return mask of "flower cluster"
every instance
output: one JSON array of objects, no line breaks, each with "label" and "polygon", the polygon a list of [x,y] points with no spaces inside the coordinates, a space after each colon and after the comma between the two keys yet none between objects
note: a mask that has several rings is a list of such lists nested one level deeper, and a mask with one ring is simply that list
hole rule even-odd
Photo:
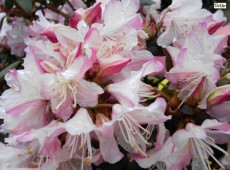
[{"label": "flower cluster", "polygon": [[[218,11],[214,14],[202,8],[202,0],[173,0],[172,4],[160,13],[146,11],[147,19],[143,19],[142,15],[138,12],[140,5],[140,0],[106,0],[97,2],[92,6],[86,9],[84,4],[78,4],[80,8],[75,11],[67,26],[58,17],[47,11],[44,16],[42,11],[36,12],[37,18],[29,29],[30,35],[17,23],[14,27],[20,31],[7,31],[6,34],[13,40],[7,39],[7,43],[19,56],[18,45],[22,43],[25,48],[24,69],[20,70],[13,69],[4,77],[9,87],[0,97],[0,115],[4,122],[1,126],[1,132],[8,134],[4,144],[0,143],[0,170],[26,168],[24,169],[61,170],[92,169],[92,164],[97,166],[104,162],[113,164],[119,161],[125,156],[137,162],[141,168],[150,168],[162,161],[168,170],[181,170],[192,162],[194,169],[197,163],[205,169],[230,167],[226,157],[221,160],[215,157],[215,152],[220,151],[223,157],[229,154],[218,144],[226,144],[230,142],[230,89],[229,80],[230,62],[221,55],[227,45],[229,30],[228,26],[221,27],[226,21],[222,11]],[[154,56],[146,47],[151,38],[156,40],[159,48],[163,49],[165,56]],[[55,23],[46,19],[50,16],[61,22]],[[172,65],[168,70],[166,66],[169,59]],[[24,37],[15,45],[18,36]],[[156,15],[152,22],[152,14]]]}]

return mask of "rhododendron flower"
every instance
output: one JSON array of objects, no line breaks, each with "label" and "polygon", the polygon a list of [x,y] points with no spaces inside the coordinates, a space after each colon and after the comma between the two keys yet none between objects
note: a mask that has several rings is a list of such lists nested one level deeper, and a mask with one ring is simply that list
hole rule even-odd
[{"label": "rhododendron flower", "polygon": [[[170,71],[165,73],[165,75],[179,90],[178,97],[182,100],[181,104],[185,102],[190,96],[195,96],[199,103],[199,107],[204,108],[206,107],[206,99],[211,92],[216,88],[215,83],[218,79],[219,78],[219,74],[218,70],[214,67],[214,62],[210,61],[208,62],[209,59],[208,56],[200,54],[195,56],[190,53],[189,53],[187,49],[183,49],[179,50],[175,48],[171,47],[168,47],[167,49],[171,55],[173,59],[175,65]],[[200,60],[197,60],[196,57],[200,57]]]},{"label": "rhododendron flower", "polygon": [[[186,125],[185,129],[178,130],[175,134],[173,134],[172,138],[168,138],[166,133],[166,141],[160,149],[156,149],[149,153],[151,157],[147,158],[143,158],[137,157],[135,158],[139,165],[145,168],[150,166],[158,160],[164,160],[167,170],[175,169],[177,170],[182,169],[188,165],[192,158],[201,159],[203,165],[206,169],[210,169],[210,165],[208,159],[209,156],[223,168],[224,168],[222,164],[215,158],[213,150],[210,148],[212,147],[222,152],[227,156],[229,154],[217,145],[214,143],[220,143],[218,144],[224,143],[229,140],[229,136],[230,128],[229,124],[219,122],[215,120],[205,120],[200,127],[190,123]],[[220,138],[220,136],[224,136],[227,135],[227,138]],[[165,133],[167,132],[162,131]]]},{"label": "rhododendron flower", "polygon": [[[223,169],[223,165],[213,156],[213,150],[210,148],[213,147],[222,152],[227,156],[228,155],[226,151],[225,151],[217,145],[215,143],[221,144],[226,142],[224,140],[228,141],[230,129],[229,124],[225,123],[222,123],[215,120],[205,120],[200,127],[192,124],[187,124],[185,129],[177,131],[173,136],[173,140],[176,146],[181,148],[181,147],[186,145],[188,146],[184,147],[185,150],[179,150],[179,152],[183,152],[186,154],[186,150],[188,151],[187,154],[189,154],[189,153],[194,157],[201,159],[203,164],[206,168],[206,169],[210,169],[210,166],[207,157],[212,157],[215,162],[217,162]],[[226,136],[226,138],[220,138],[220,136]]]},{"label": "rhododendron flower", "polygon": [[163,113],[166,108],[165,101],[161,98],[157,98],[156,101],[147,107],[140,107],[142,106],[134,107],[129,107],[125,105],[119,104],[114,105],[113,107],[112,120],[116,120],[117,124],[116,125],[117,129],[115,132],[117,138],[118,138],[120,145],[124,147],[126,150],[132,153],[138,153],[142,155],[143,156],[147,156],[145,153],[146,149],[146,145],[150,145],[149,144],[147,140],[143,134],[150,135],[151,135],[151,131],[147,130],[149,129],[145,129],[140,125],[144,124],[153,125],[157,125],[162,123],[171,118],[169,117],[171,116],[165,116]]},{"label": "rhododendron flower", "polygon": [[[185,38],[183,44],[175,43],[180,49],[180,50],[170,46],[166,48],[171,56],[174,66],[170,71],[164,75],[180,90],[178,96],[182,101],[182,103],[188,99],[191,95],[195,97],[199,102],[199,107],[206,108],[206,99],[210,93],[215,87],[215,84],[219,78],[219,68],[223,65],[224,59],[223,57],[219,55],[225,45],[227,40],[225,36],[210,36],[207,31],[206,24],[200,24],[197,30],[191,33]],[[214,38],[216,40],[210,40]]]},{"label": "rhododendron flower", "polygon": [[24,42],[24,38],[28,36],[28,27],[22,18],[17,18],[16,16],[12,22],[13,23],[8,23],[7,20],[6,14],[4,13],[0,13],[0,18],[2,21],[0,35],[0,42],[1,44],[9,46],[10,50],[11,48],[11,53],[12,55],[16,55],[21,57],[24,56],[24,50],[26,46]]},{"label": "rhododendron flower", "polygon": [[[212,14],[208,11],[204,9],[201,9],[202,5],[202,1],[200,0],[188,0],[190,1],[184,0],[186,1],[173,0],[172,4],[162,13],[160,18],[163,20],[163,24],[167,27],[164,33],[159,37],[157,41],[159,45],[163,46],[167,46],[171,44],[175,41],[182,38],[187,35],[195,29],[199,24],[200,23],[208,23],[212,22],[213,23],[215,21],[212,16]],[[225,18],[222,18],[222,24],[225,20]]]},{"label": "rhododendron flower", "polygon": [[230,98],[230,85],[225,85],[223,86],[217,87],[210,95],[207,99],[207,102],[209,106],[214,106],[222,103],[229,100]]},{"label": "rhododendron flower", "polygon": [[163,67],[162,66],[160,62],[156,61],[150,61],[145,63],[140,71],[133,71],[129,77],[122,81],[117,83],[112,84],[107,87],[107,90],[117,98],[119,102],[125,105],[130,106],[138,106],[142,99],[146,97],[154,97],[154,92],[151,92],[151,87],[145,84],[141,81],[141,77],[143,77],[149,74],[154,73],[161,71]]},{"label": "rhododendron flower", "polygon": [[103,89],[95,83],[84,80],[83,77],[86,71],[92,67],[92,64],[88,58],[83,56],[80,56],[73,61],[73,62],[64,72],[60,72],[60,70],[56,70],[56,74],[43,74],[42,79],[43,89],[41,89],[41,95],[42,97],[51,101],[51,105],[52,111],[66,120],[72,114],[71,107],[75,108],[78,104],[84,107],[94,106],[97,104],[97,100],[98,94],[103,94]]}]

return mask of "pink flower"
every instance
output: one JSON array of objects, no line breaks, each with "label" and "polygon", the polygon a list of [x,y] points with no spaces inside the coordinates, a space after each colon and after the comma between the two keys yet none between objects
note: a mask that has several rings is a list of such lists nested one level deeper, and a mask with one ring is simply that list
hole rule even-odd
[{"label": "pink flower", "polygon": [[23,169],[30,166],[30,162],[32,161],[33,157],[33,155],[27,153],[27,149],[23,148],[23,147],[21,148],[8,146],[1,143],[0,144],[0,169],[14,169],[23,168]]},{"label": "pink flower", "polygon": [[115,104],[113,107],[112,117],[112,121],[116,121],[115,129],[116,127],[115,133],[116,137],[119,141],[119,144],[125,149],[131,153],[137,153],[143,156],[147,156],[145,152],[146,150],[146,145],[149,145],[148,140],[147,142],[148,138],[144,136],[150,136],[152,132],[151,127],[149,130],[144,128],[141,126],[142,124],[155,125],[162,123],[171,118],[171,116],[165,116],[164,113],[166,106],[165,100],[161,98],[157,98],[155,102],[151,104],[147,107],[138,106],[136,107],[129,107],[125,105]]},{"label": "pink flower", "polygon": [[[174,66],[169,72],[166,72],[165,76],[176,86],[180,89],[178,96],[182,101],[182,103],[187,100],[188,96],[195,96],[199,102],[199,107],[204,108],[206,107],[206,99],[211,92],[215,88],[215,84],[220,77],[219,75],[219,71],[222,66],[224,62],[224,58],[219,55],[222,51],[224,46],[226,45],[227,37],[225,36],[210,36],[208,33],[206,24],[199,24],[196,30],[190,33],[183,39],[177,40],[174,44],[178,49],[170,46],[166,48],[170,55]],[[207,87],[204,89],[205,85]]]},{"label": "pink flower", "polygon": [[206,108],[206,99],[211,92],[216,88],[215,84],[219,77],[219,72],[214,66],[214,62],[210,60],[209,56],[202,54],[198,54],[194,55],[189,52],[188,49],[183,49],[179,50],[175,48],[171,47],[167,47],[167,49],[171,56],[174,64],[174,67],[167,72],[165,74],[166,78],[174,85],[179,89],[178,97],[182,100],[181,104],[183,104],[190,96],[194,96],[198,99],[199,103],[198,107],[202,108]]},{"label": "pink flower", "polygon": [[169,136],[169,132],[168,131],[163,124],[159,124],[158,129],[157,137],[155,147],[149,151],[147,153],[148,157],[143,157],[140,155],[132,155],[131,157],[135,159],[139,166],[143,168],[148,168],[150,167],[158,161],[162,161],[167,160],[167,156],[168,158],[172,153],[174,149],[174,147],[171,136],[170,138]]},{"label": "pink flower", "polygon": [[229,100],[230,98],[230,85],[226,85],[218,87],[217,87],[210,95],[207,99],[208,106],[214,106],[222,103]]},{"label": "pink flower", "polygon": [[[203,122],[201,126],[197,126],[190,123],[186,125],[185,129],[177,131],[173,136],[173,141],[176,147],[178,148],[182,148],[182,146],[187,146],[183,149],[188,148],[189,150],[188,154],[190,153],[193,157],[194,158],[200,158],[203,164],[206,168],[206,169],[210,169],[210,165],[209,165],[207,157],[212,157],[216,163],[217,162],[222,168],[223,166],[215,157],[211,148],[211,146],[222,152],[227,155],[227,154],[228,153],[214,143],[217,143],[222,144],[229,140],[230,129],[230,125],[227,123],[222,123],[215,120],[210,120],[208,119]],[[226,138],[222,138],[221,140],[220,136],[225,136],[226,134]],[[177,152],[183,152],[183,150],[177,150],[179,151],[174,151]]]},{"label": "pink flower", "polygon": [[[187,124],[185,128],[177,131],[173,134],[172,138],[167,136],[167,131],[161,128],[159,130],[158,134],[157,143],[154,149],[148,152],[150,156],[147,158],[143,158],[136,156],[134,158],[138,163],[141,167],[146,168],[150,167],[152,165],[157,161],[163,161],[166,165],[166,169],[169,170],[173,169],[178,170],[182,169],[188,165],[192,159],[200,159],[205,169],[211,169],[208,160],[209,156],[213,158],[215,162],[217,162],[220,166],[224,168],[222,164],[214,157],[212,147],[213,147],[227,155],[228,153],[214,143],[220,143],[218,144],[224,143],[229,140],[230,129],[230,125],[227,123],[222,123],[215,120],[210,120],[208,119],[203,122],[201,126],[197,126],[191,123]],[[221,139],[221,136],[227,136],[223,139]],[[164,142],[162,144],[162,138]]]},{"label": "pink flower", "polygon": [[29,29],[27,25],[26,25],[24,20],[21,19],[23,18],[15,18],[12,25],[12,29],[8,31],[7,32],[7,42],[8,46],[11,48],[11,54],[18,56],[23,56],[24,54],[24,50],[26,46],[24,42],[24,38],[28,36],[28,29]]},{"label": "pink flower", "polygon": [[214,118],[220,121],[225,122],[230,122],[230,115],[229,111],[230,107],[230,101],[226,101],[222,103],[211,107],[209,109],[208,107],[207,113]]},{"label": "pink flower", "polygon": [[151,91],[151,87],[141,81],[141,78],[149,74],[156,73],[161,71],[163,67],[160,62],[153,60],[152,61],[146,62],[143,66],[141,70],[134,72],[136,71],[131,72],[131,75],[122,81],[117,83],[111,84],[107,87],[107,89],[112,95],[116,97],[116,98],[121,104],[132,107],[137,106],[141,103],[143,98],[148,97],[154,97],[154,93],[152,92]]},{"label": "pink flower", "polygon": [[[47,105],[47,101],[43,100],[43,99],[40,95],[40,83],[41,73],[38,69],[36,72],[37,67],[36,62],[33,61],[34,57],[32,53],[27,53],[28,57],[25,61],[25,70],[17,70],[19,71],[14,70],[10,71],[6,76],[6,81],[7,79],[8,84],[11,88],[5,91],[0,98],[0,106],[4,107],[5,111],[5,122],[4,129],[9,130],[16,134],[32,129],[36,129],[45,126],[50,120],[52,116],[48,114]],[[30,67],[33,67],[33,71],[26,67],[28,62],[30,62]],[[34,121],[31,121],[32,117]]]},{"label": "pink flower", "polygon": [[159,37],[157,41],[159,45],[163,46],[163,47],[167,46],[171,44],[175,41],[187,35],[193,30],[197,27],[198,24],[203,22],[207,23],[211,21],[212,21],[212,14],[208,11],[204,9],[201,9],[202,5],[202,1],[200,0],[184,0],[182,1],[174,0],[170,6],[161,14],[161,18],[163,21],[163,23],[166,28],[165,32]]},{"label": "pink flower", "polygon": [[41,90],[41,95],[45,98],[51,100],[51,107],[53,112],[65,120],[69,118],[72,113],[72,108],[76,108],[77,104],[84,107],[92,107],[96,105],[97,101],[98,95],[103,93],[103,89],[95,83],[86,81],[83,78],[87,70],[88,70],[92,67],[92,63],[86,56],[80,56],[73,61],[73,62],[64,72],[58,71],[54,74],[44,74],[42,77],[42,81],[43,87]]},{"label": "pink flower", "polygon": [[55,34],[54,36],[53,28],[53,24],[50,23],[43,15],[41,11],[37,11],[36,14],[39,18],[37,21],[34,21],[30,31],[31,31],[32,36],[33,35],[44,35],[48,37],[46,38],[49,38],[52,42],[56,42],[57,40]]}]

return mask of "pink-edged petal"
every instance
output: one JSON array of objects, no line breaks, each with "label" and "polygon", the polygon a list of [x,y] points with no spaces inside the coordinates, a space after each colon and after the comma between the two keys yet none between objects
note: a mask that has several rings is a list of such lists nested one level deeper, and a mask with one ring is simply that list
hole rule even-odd
[{"label": "pink-edged petal", "polygon": [[108,76],[116,73],[122,70],[131,60],[130,58],[123,58],[119,55],[115,54],[116,55],[111,56],[108,58],[102,59],[100,64],[100,66],[101,64],[100,69],[98,74],[101,76]]},{"label": "pink-edged petal", "polygon": [[100,86],[93,82],[88,82],[88,81],[81,79],[83,80],[79,81],[78,87],[78,91],[76,96],[77,100],[77,102],[80,106],[85,107],[92,107],[98,104],[98,95],[99,95],[105,92],[103,90]]},{"label": "pink-edged petal", "polygon": [[129,78],[123,80],[123,81],[117,83],[111,84],[107,87],[107,89],[112,95],[116,97],[119,102],[128,106],[137,106],[141,97],[144,94],[140,94],[139,96],[139,92],[142,93],[146,93],[146,96],[150,91],[148,88],[148,86],[141,82],[141,78],[145,76],[150,74],[154,74],[161,71],[163,67],[161,63],[155,60],[151,60],[151,61],[145,63],[139,71],[131,72],[131,74]]},{"label": "pink-edged petal", "polygon": [[207,119],[202,123],[201,127],[207,129],[205,128],[220,130],[223,132],[225,131],[230,133],[230,124],[225,122],[223,123],[224,122],[220,122],[214,119],[213,120],[209,119]]},{"label": "pink-edged petal", "polygon": [[[10,170],[21,169],[19,168],[23,169],[29,166],[31,161],[32,161],[33,155],[27,153],[27,149],[20,148],[8,146],[2,143],[0,143],[0,169],[5,170],[12,169]],[[17,155],[21,155],[22,156],[17,156]]]},{"label": "pink-edged petal", "polygon": [[218,121],[214,119],[212,120],[209,119],[205,120],[201,126],[206,129],[206,134],[207,132],[208,136],[212,137],[214,139],[215,143],[220,144],[224,144],[229,142],[230,140],[230,124],[226,122],[222,123],[224,122],[218,122]]},{"label": "pink-edged petal", "polygon": [[94,28],[89,28],[88,32],[87,33],[84,38],[85,44],[86,45],[89,47],[99,48],[103,42],[103,37],[100,36],[100,33],[98,29]]},{"label": "pink-edged petal", "polygon": [[229,101],[230,99],[230,86],[229,84],[227,85],[221,86],[216,88],[210,95],[207,100],[208,107],[209,106],[213,106],[226,102],[224,101]]},{"label": "pink-edged petal", "polygon": [[69,134],[74,135],[79,135],[84,133],[85,134],[89,133],[94,130],[96,129],[96,127],[93,122],[87,110],[83,108],[82,108],[77,111],[77,112],[71,119],[64,123],[63,127],[64,127]]},{"label": "pink-edged petal", "polygon": [[224,46],[225,48],[228,44],[228,36],[226,35],[217,35],[219,36],[215,36],[213,37],[214,41],[213,45],[215,49],[214,52],[217,54],[221,54],[223,52]]},{"label": "pink-edged petal", "polygon": [[80,56],[78,57],[77,57],[69,67],[62,73],[61,74],[68,80],[72,79],[73,80],[77,80],[82,79],[86,72],[87,71],[92,67],[92,63],[90,59],[89,59],[85,56]]},{"label": "pink-edged petal", "polygon": [[73,108],[72,105],[73,101],[72,97],[68,95],[66,101],[65,99],[65,103],[64,101],[60,107],[59,105],[60,103],[63,99],[58,98],[55,96],[51,98],[50,99],[51,107],[52,111],[56,116],[60,118],[64,121],[68,120],[71,116],[73,112]]},{"label": "pink-edged petal", "polygon": [[49,121],[51,121],[52,116],[46,111],[47,103],[46,101],[41,101],[37,100],[29,104],[29,108],[28,106],[23,110],[19,110],[24,113],[22,114],[19,113],[17,116],[7,115],[5,116],[4,121],[4,128],[11,131],[15,134],[19,134],[32,129],[37,129],[42,127],[49,123]]},{"label": "pink-edged petal", "polygon": [[226,22],[224,21],[220,21],[218,22],[217,22],[213,24],[212,24],[208,27],[208,31],[210,35],[214,34],[218,29],[219,27],[220,29],[221,25],[222,25]]},{"label": "pink-edged petal", "polygon": [[36,57],[33,51],[34,50],[29,49],[31,48],[26,48],[25,51],[27,55],[26,56],[24,59],[24,68],[31,71],[34,70],[32,71],[38,73],[36,74],[40,74],[44,73],[44,71],[42,67],[40,66],[40,62]]},{"label": "pink-edged petal", "polygon": [[30,107],[30,105],[25,103],[29,103],[34,101],[35,100],[41,100],[42,98],[40,97],[39,90],[40,86],[39,83],[40,75],[34,74],[33,72],[29,71],[21,70],[19,70],[13,74],[15,76],[12,76],[8,77],[7,81],[9,81],[9,85],[13,87],[3,92],[2,96],[0,98],[0,106],[6,107],[5,108],[7,114],[9,113],[8,112],[13,115],[17,115],[19,113],[16,108],[22,108],[24,111],[23,107],[24,108]]},{"label": "pink-edged petal", "polygon": [[209,23],[208,22],[208,27],[209,33],[210,35],[216,32],[218,28],[222,27],[220,26],[222,25],[226,22],[227,18],[224,16],[224,12],[221,10],[217,10],[212,16],[214,21]]},{"label": "pink-edged petal", "polygon": [[189,145],[184,145],[186,146],[181,146],[174,152],[170,154],[170,156],[165,159],[166,166],[166,170],[180,170],[184,168],[191,162],[192,156],[191,152],[190,151]]},{"label": "pink-edged petal", "polygon": [[229,113],[230,107],[230,101],[227,101],[223,103],[215,106],[212,106],[210,109],[209,107],[207,113],[214,118],[220,121],[226,122],[230,122],[230,111]]},{"label": "pink-edged petal", "polygon": [[157,135],[156,142],[154,150],[158,150],[162,148],[163,147],[165,142],[169,137],[169,135],[170,135],[168,130],[166,128],[164,124],[162,123],[163,124],[159,124],[158,127],[158,131]]},{"label": "pink-edged petal", "polygon": [[103,158],[105,162],[111,163],[112,164],[117,162],[123,158],[123,154],[120,151],[118,147],[117,141],[115,140],[114,133],[114,129],[113,124],[109,123],[111,122],[107,122],[103,124],[103,126],[98,129],[96,133],[100,144],[100,150]]},{"label": "pink-edged petal", "polygon": [[90,25],[94,23],[99,22],[102,20],[102,10],[100,4],[101,6],[101,2],[98,2],[96,3],[92,6],[84,11],[83,15],[82,16],[83,20],[88,24]]},{"label": "pink-edged petal", "polygon": [[148,168],[150,167],[158,161],[165,161],[163,160],[167,161],[167,157],[173,152],[174,144],[173,146],[172,140],[170,137],[160,149],[156,150],[153,149],[146,153],[150,156],[146,158],[144,158],[136,156],[133,157],[140,167],[144,168]]},{"label": "pink-edged petal", "polygon": [[183,61],[187,52],[187,50],[188,49],[184,48],[180,50],[174,47],[169,46],[169,47],[166,48],[169,53],[172,60],[174,66],[178,64],[183,63]]},{"label": "pink-edged petal", "polygon": [[128,114],[138,122],[141,124],[147,124],[154,125],[162,123],[171,118],[171,116],[165,116],[164,114],[166,107],[166,103],[164,99],[162,98],[157,98],[155,102],[151,104],[147,107],[141,107],[134,109],[131,111],[126,114]]},{"label": "pink-edged petal", "polygon": [[125,15],[128,17],[134,15],[138,10],[140,6],[140,0],[123,0],[121,1],[123,8],[124,12],[125,10]]},{"label": "pink-edged petal", "polygon": [[66,65],[67,67],[71,65],[73,63],[74,59],[78,58],[78,57],[82,56],[82,52],[83,54],[82,49],[82,43],[79,43],[75,49],[71,52],[67,58]]},{"label": "pink-edged petal", "polygon": [[[142,28],[142,20],[139,14],[136,14],[130,15],[131,13],[130,12],[132,9],[125,11],[124,10],[121,2],[117,1],[111,1],[106,5],[105,9],[104,14],[103,20],[104,18],[105,29],[107,33],[115,31],[120,29],[121,28],[133,28],[137,30]],[[116,13],[116,15],[113,14]],[[127,13],[127,17],[126,15]]]},{"label": "pink-edged petal", "polygon": [[176,30],[176,25],[173,21],[172,24],[168,27],[167,28],[164,33],[161,34],[157,40],[157,44],[163,47],[165,47],[171,45],[174,41],[179,39],[182,38],[183,38],[183,36],[179,34],[177,28]]},{"label": "pink-edged petal", "polygon": [[43,16],[42,11],[37,11],[36,14],[39,18],[39,20],[33,22],[33,26],[31,28],[31,32],[34,33],[46,36],[50,40],[53,42],[57,42],[57,39],[54,33],[53,26],[48,20],[47,22],[47,19]]},{"label": "pink-edged petal", "polygon": [[230,35],[230,25],[226,25],[226,26],[221,27],[214,33],[217,35]]},{"label": "pink-edged petal", "polygon": [[57,25],[58,26],[55,26],[54,30],[55,36],[56,36],[58,41],[61,45],[63,47],[67,49],[74,49],[76,47],[77,43],[83,42],[83,36],[80,32],[73,28],[62,25]]}]

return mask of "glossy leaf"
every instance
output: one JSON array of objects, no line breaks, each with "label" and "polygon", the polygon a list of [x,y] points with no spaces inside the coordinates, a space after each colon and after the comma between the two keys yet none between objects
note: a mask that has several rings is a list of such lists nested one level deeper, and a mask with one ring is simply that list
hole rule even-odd
[{"label": "glossy leaf", "polygon": [[32,0],[16,0],[16,2],[26,13],[31,14],[33,5],[32,4]]},{"label": "glossy leaf", "polygon": [[0,72],[0,81],[3,80],[4,76],[12,69],[17,67],[21,62],[22,61],[17,61],[11,64],[5,68]]}]

